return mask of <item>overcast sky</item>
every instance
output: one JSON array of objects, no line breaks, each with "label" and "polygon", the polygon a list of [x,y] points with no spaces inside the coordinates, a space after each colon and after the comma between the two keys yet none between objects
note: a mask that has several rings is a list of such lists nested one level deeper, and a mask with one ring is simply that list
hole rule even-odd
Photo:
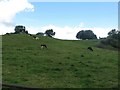
[{"label": "overcast sky", "polygon": [[118,2],[34,2],[31,0],[31,2],[29,2],[26,0],[0,0],[0,12],[2,12],[0,15],[0,34],[4,34],[7,32],[14,32],[14,27],[17,25],[24,25],[28,31],[30,33],[35,34],[38,32],[44,32],[48,29],[53,29],[56,33],[55,38],[64,39],[76,39],[76,35],[78,31],[83,30],[92,30],[97,36],[98,37],[106,37],[108,32],[112,29],[117,29],[118,27]]}]

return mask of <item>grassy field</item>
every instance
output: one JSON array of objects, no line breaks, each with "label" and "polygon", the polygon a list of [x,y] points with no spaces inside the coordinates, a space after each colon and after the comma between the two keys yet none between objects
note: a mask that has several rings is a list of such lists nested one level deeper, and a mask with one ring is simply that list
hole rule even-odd
[{"label": "grassy field", "polygon": [[[2,37],[2,51],[3,57],[2,55],[3,81],[4,83],[17,84],[19,84],[29,86],[45,88],[110,88],[117,87],[118,83],[118,52],[116,51],[98,48],[94,47],[100,42],[97,40],[74,41],[60,40],[47,37],[43,37],[41,36],[39,40],[36,40],[29,36],[25,35],[5,35],[3,36]],[[41,49],[40,46],[42,44],[46,44],[48,47],[48,49]],[[87,46],[91,46],[94,50],[93,52],[87,50]]]}]

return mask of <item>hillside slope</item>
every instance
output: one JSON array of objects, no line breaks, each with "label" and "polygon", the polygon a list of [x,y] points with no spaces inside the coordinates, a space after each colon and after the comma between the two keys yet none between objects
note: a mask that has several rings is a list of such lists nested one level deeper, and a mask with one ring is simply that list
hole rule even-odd
[{"label": "hillside slope", "polygon": [[[117,51],[107,50],[94,47],[98,42],[97,40],[75,41],[59,40],[47,37],[38,37],[41,39],[37,40],[36,40],[31,37],[27,35],[4,35],[2,38],[2,43],[3,47],[2,48],[3,53],[2,51],[3,56],[2,57],[3,77],[3,82],[6,83],[19,84],[29,86],[45,88],[97,88],[101,87],[104,88],[108,88],[117,87],[118,81],[118,56]],[[48,48],[49,49],[41,49],[40,45],[42,44],[46,44]],[[87,50],[88,45],[92,47],[94,51],[92,52]]]}]

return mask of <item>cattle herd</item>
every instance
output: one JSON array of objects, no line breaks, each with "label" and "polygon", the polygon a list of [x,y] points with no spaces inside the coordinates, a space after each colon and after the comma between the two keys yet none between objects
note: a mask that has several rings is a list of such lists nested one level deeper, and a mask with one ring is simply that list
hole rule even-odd
[{"label": "cattle herd", "polygon": [[[41,49],[48,48],[46,44],[41,44]],[[27,35],[34,37],[32,38],[38,40],[39,38],[39,37],[29,34]],[[92,47],[89,47],[87,48],[88,50],[93,52],[93,51]]]},{"label": "cattle herd", "polygon": [[[35,36],[31,34],[28,34],[28,36],[32,36],[33,38],[34,39],[39,40],[39,37]],[[41,44],[40,47],[41,45],[41,49],[48,48],[46,44]]]},{"label": "cattle herd", "polygon": [[32,36],[34,40],[35,39],[38,40],[40,38],[31,34],[28,34],[28,36]]},{"label": "cattle herd", "polygon": [[[32,37],[33,39],[38,40],[39,40],[39,37],[36,36],[31,34],[27,34],[27,35]],[[46,44],[42,44],[40,45],[41,49],[47,48],[46,49],[48,48]],[[88,49],[88,50],[93,52],[93,48],[91,47],[86,48]],[[7,35],[11,35],[8,33],[4,34]]]}]

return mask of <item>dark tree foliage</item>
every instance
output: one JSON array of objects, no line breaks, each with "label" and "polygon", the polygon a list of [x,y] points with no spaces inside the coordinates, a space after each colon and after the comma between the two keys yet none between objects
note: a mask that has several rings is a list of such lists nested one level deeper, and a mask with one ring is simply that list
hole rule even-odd
[{"label": "dark tree foliage", "polygon": [[28,30],[27,32],[25,26],[19,25],[17,26],[16,26],[14,30],[15,30],[15,34],[24,34],[22,33],[28,34]]},{"label": "dark tree foliage", "polygon": [[28,34],[28,31],[25,31],[26,34]]},{"label": "dark tree foliage", "polygon": [[84,40],[89,39],[97,39],[96,35],[90,30],[81,30],[83,31],[79,31],[76,36],[76,38]]},{"label": "dark tree foliage", "polygon": [[117,33],[116,29],[112,29],[109,33],[108,31],[108,35],[111,36],[117,34]]},{"label": "dark tree foliage", "polygon": [[111,45],[111,46],[116,48],[120,48],[120,44],[119,46],[120,42],[120,31],[116,30],[117,29],[112,29],[109,33],[108,31],[108,35],[106,39],[101,41],[101,43],[105,44],[106,45]]},{"label": "dark tree foliage", "polygon": [[39,32],[35,35],[39,35],[44,36],[44,33],[40,32]]},{"label": "dark tree foliage", "polygon": [[111,30],[108,34],[109,36],[107,38],[108,43],[112,46],[116,48],[120,48],[119,43],[120,45],[120,31],[118,31],[115,29]]},{"label": "dark tree foliage", "polygon": [[55,35],[55,31],[54,33],[53,29],[49,29],[45,31],[46,36],[47,36],[51,37]]}]

